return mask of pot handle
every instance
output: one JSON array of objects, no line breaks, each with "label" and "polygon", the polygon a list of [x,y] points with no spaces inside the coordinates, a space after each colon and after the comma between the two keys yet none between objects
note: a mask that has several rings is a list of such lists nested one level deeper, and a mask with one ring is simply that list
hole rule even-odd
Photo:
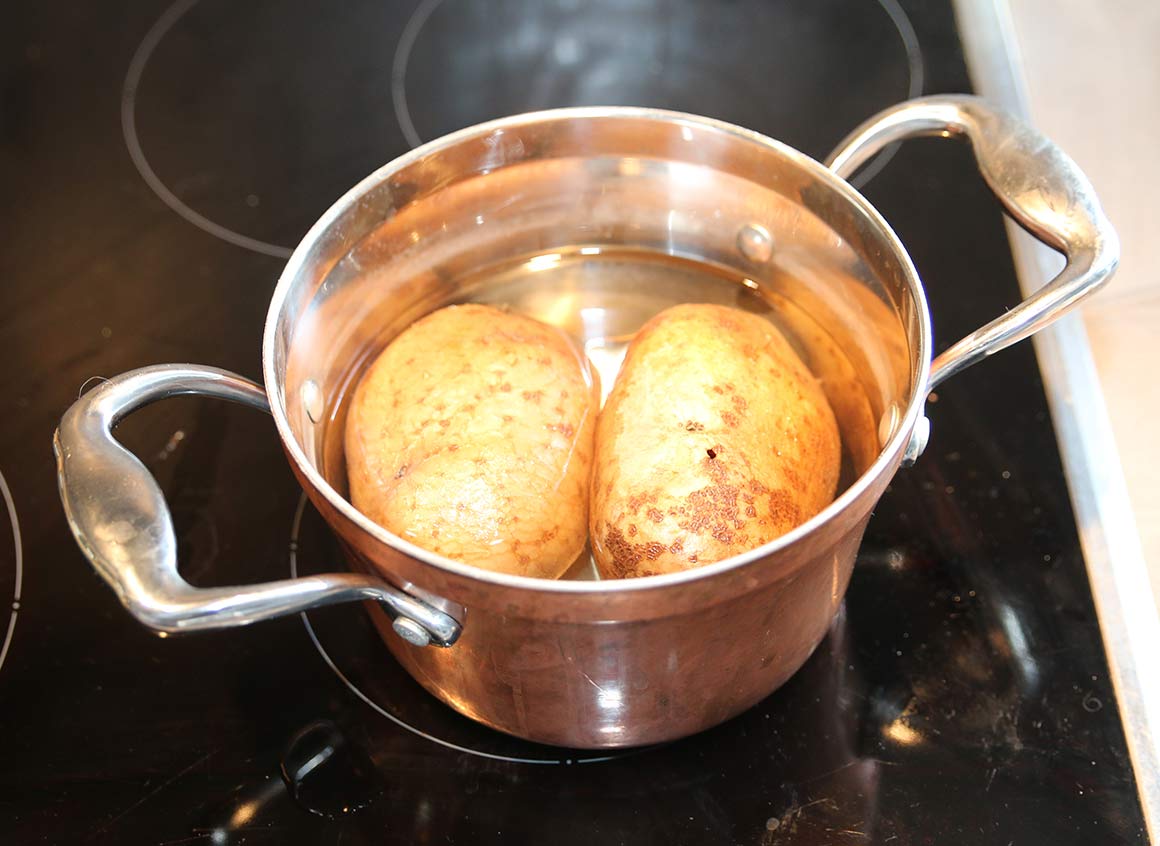
[{"label": "pot handle", "polygon": [[460,626],[452,617],[376,579],[348,573],[327,574],[238,587],[194,588],[178,574],[174,526],[162,491],[146,467],[113,437],[112,430],[123,417],[149,403],[176,395],[193,394],[225,399],[269,411],[267,396],[260,386],[235,374],[215,368],[177,364],[148,367],[124,373],[94,389],[76,401],[64,415],[54,437],[60,493],[69,526],[83,553],[137,619],[156,630],[171,633],[238,626],[331,604],[366,599],[382,602],[395,620],[395,630],[411,644],[449,646],[458,638]]},{"label": "pot handle", "polygon": [[927,390],[982,359],[1043,329],[1109,280],[1119,263],[1119,240],[1104,214],[1092,186],[1076,164],[1050,140],[1014,117],[996,110],[978,96],[942,95],[911,100],[885,110],[867,120],[843,140],[825,162],[829,168],[845,179],[889,143],[917,136],[964,136],[970,141],[983,178],[1014,219],[1031,234],[1066,256],[1066,265],[1056,277],[1011,310],[954,344],[934,359]]}]

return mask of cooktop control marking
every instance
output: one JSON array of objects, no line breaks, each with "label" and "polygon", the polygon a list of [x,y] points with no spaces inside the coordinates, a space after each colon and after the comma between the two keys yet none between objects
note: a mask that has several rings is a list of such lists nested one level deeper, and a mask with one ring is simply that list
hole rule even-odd
[{"label": "cooktop control marking", "polygon": [[2,668],[8,653],[13,637],[20,606],[22,585],[22,542],[18,517],[14,502],[10,490],[2,472],[0,472],[0,491],[9,515],[13,535],[15,576],[13,599],[11,605],[11,615],[2,646],[0,646],[0,670]]}]

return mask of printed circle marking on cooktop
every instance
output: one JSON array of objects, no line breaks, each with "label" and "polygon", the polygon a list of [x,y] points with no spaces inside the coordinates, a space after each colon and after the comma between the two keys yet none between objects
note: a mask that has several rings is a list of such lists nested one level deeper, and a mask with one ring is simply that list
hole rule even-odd
[{"label": "printed circle marking on cooktop", "polygon": [[[693,1],[627,4],[614,0],[513,0],[484,4],[453,0],[423,0],[408,21],[392,63],[392,97],[402,131],[412,147],[457,129],[507,114],[576,105],[625,105],[657,107],[710,116],[766,133],[820,159],[860,121],[875,111],[923,92],[923,64],[915,30],[896,0],[792,2],[734,2],[725,7]],[[894,153],[889,149],[852,181],[861,186],[880,170]],[[857,32],[856,38],[834,38],[834,32]]]},{"label": "printed circle marking on cooktop", "polygon": [[13,548],[12,568],[9,572],[6,566],[0,574],[0,584],[12,578],[12,599],[8,607],[9,618],[0,647],[0,669],[2,669],[12,642],[20,606],[23,574],[22,541],[18,517],[12,496],[4,475],[0,471],[0,495],[3,499],[8,515],[12,534]]},{"label": "printed circle marking on cooktop", "polygon": [[[284,259],[311,224],[349,187],[414,144],[486,119],[547,107],[627,104],[678,109],[723,119],[769,134],[819,158],[871,112],[923,91],[923,60],[913,28],[896,0],[821,0],[809,3],[738,1],[723,6],[687,0],[641,3],[510,0],[480,5],[454,0],[424,0],[411,12],[368,0],[339,4],[307,0],[308,9],[290,16],[276,0],[231,5],[223,0],[177,0],[150,27],[129,63],[122,91],[121,120],[125,144],[144,182],[173,212],[216,238],[259,253]],[[888,149],[853,181],[861,185],[886,163]]]},{"label": "printed circle marking on cooktop", "polygon": [[[308,636],[326,664],[357,698],[402,729],[446,748],[480,757],[516,763],[565,765],[604,762],[645,751],[636,749],[601,755],[580,751],[573,753],[524,741],[493,730],[464,717],[422,689],[392,657],[363,610],[351,615],[352,605],[338,605],[301,614]],[[302,494],[292,524],[289,552],[291,577],[300,576],[298,556],[325,568],[342,555],[327,527],[313,509],[307,509],[308,499]]]}]

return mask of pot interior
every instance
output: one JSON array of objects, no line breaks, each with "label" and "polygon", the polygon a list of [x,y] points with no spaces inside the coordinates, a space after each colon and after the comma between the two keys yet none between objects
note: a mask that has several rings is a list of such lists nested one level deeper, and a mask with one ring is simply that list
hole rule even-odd
[{"label": "pot interior", "polygon": [[611,387],[628,341],[639,326],[665,307],[684,302],[713,302],[760,313],[780,328],[821,383],[838,418],[844,449],[839,494],[871,466],[915,402],[926,344],[923,300],[914,271],[895,237],[854,190],[802,154],[743,130],[700,118],[640,110],[571,110],[523,116],[467,130],[417,150],[366,179],[329,211],[295,253],[276,292],[267,330],[267,381],[305,458],[339,496],[347,496],[342,437],[347,401],[363,370],[392,338],[422,315],[448,304],[472,301],[504,305],[559,327],[576,339],[599,371],[604,392]]}]

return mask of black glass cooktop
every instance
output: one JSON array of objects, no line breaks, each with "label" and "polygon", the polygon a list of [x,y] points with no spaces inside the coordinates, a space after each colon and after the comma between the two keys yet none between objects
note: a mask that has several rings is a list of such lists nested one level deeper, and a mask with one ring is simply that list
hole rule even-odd
[{"label": "black glass cooktop", "polygon": [[[160,639],[131,620],[74,547],[57,499],[49,438],[59,416],[91,379],[166,360],[211,363],[257,378],[263,312],[286,254],[312,221],[354,181],[419,142],[481,119],[553,105],[628,103],[696,111],[766,132],[821,158],[861,118],[911,94],[970,90],[952,14],[946,3],[642,0],[638,2],[350,3],[196,0],[77,4],[56,1],[8,6],[0,32],[0,403],[0,488],[11,520],[0,520],[0,839],[5,843],[225,844],[388,843],[940,844],[1133,843],[1145,840],[1142,818],[1037,365],[1025,344],[950,381],[931,403],[932,443],[917,467],[900,473],[873,517],[845,605],[821,649],[789,684],[749,712],[699,736],[659,748],[604,755],[534,746],[481,728],[433,701],[395,666],[361,610],[337,608],[229,632]],[[183,571],[196,584],[240,583],[335,567],[338,549],[295,485],[268,419],[239,407],[177,399],[136,414],[120,432],[162,481],[177,520]],[[915,141],[878,159],[859,179],[908,246],[927,285],[940,349],[1019,298],[1001,217],[962,145]]]}]

